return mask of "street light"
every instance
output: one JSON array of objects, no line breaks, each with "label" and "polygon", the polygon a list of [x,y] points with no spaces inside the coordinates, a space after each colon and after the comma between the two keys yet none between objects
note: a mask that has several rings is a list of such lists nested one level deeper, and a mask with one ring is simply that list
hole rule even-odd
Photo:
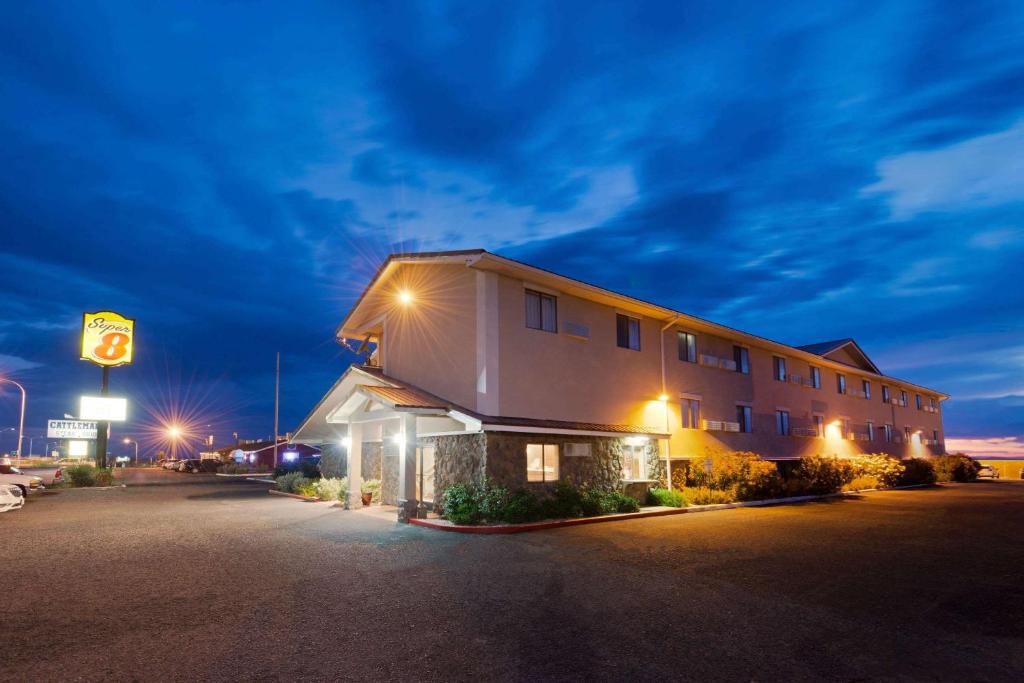
[{"label": "street light", "polygon": [[22,448],[24,421],[26,400],[26,392],[23,386],[17,382],[13,380],[5,378],[0,378],[0,382],[4,382],[12,384],[18,388],[21,392],[21,403],[19,427],[18,434],[17,457],[20,459],[22,455]]},{"label": "street light", "polygon": [[138,467],[138,442],[128,438],[124,438],[122,443],[126,444],[133,443],[135,448],[135,463]]}]

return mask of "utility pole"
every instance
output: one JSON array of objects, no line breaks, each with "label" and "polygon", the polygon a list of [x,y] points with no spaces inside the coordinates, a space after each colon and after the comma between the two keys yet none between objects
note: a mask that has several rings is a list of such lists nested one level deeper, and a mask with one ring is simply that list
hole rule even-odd
[{"label": "utility pole", "polygon": [[21,401],[17,448],[17,456],[20,460],[22,456],[22,448],[24,425],[24,420],[26,404],[26,392],[23,386],[16,381],[4,378],[0,378],[0,382],[4,382],[9,383],[17,387],[21,393]]},{"label": "utility pole", "polygon": [[280,373],[280,352],[277,352],[276,357],[275,390],[274,417],[274,431],[273,466],[275,470],[278,465],[278,442],[279,420],[279,395]]}]

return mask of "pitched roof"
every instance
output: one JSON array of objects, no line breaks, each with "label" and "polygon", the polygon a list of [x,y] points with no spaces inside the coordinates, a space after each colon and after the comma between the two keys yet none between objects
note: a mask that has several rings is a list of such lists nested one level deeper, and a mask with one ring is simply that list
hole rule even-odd
[{"label": "pitched roof", "polygon": [[433,409],[444,410],[457,407],[434,395],[409,385],[401,386],[382,386],[359,384],[357,388],[372,398],[379,400],[396,409]]},{"label": "pitched roof", "polygon": [[797,346],[796,348],[818,355],[824,355],[848,343],[853,342],[850,338],[838,340],[814,343],[810,344]]},{"label": "pitched roof", "polygon": [[846,359],[832,355],[845,348],[858,364],[854,366],[880,375],[883,374],[878,367],[853,339],[848,338],[844,339],[824,342],[795,347],[845,365],[851,365]]}]

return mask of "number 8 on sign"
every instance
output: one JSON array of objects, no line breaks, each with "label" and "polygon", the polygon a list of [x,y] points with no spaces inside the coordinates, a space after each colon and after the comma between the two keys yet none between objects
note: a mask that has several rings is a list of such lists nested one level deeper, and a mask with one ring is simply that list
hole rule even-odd
[{"label": "number 8 on sign", "polygon": [[104,335],[101,339],[101,344],[94,349],[94,354],[108,360],[117,360],[123,357],[127,352],[127,344],[130,338],[126,335],[121,333],[114,332]]}]

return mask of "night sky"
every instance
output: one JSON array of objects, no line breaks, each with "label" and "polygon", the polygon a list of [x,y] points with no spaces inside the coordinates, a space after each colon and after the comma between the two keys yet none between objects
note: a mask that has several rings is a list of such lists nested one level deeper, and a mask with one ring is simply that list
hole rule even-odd
[{"label": "night sky", "polygon": [[[1004,439],[995,448],[1024,451],[1024,288],[1018,284],[1024,262],[1024,7],[1023,3],[732,3],[703,3],[351,3],[2,3],[0,24],[0,371],[27,384],[29,435],[41,435],[46,419],[76,412],[75,396],[98,388],[101,370],[76,358],[81,312],[110,308],[137,319],[137,364],[112,371],[112,392],[130,396],[134,421],[114,435],[139,434],[176,412],[224,442],[234,430],[249,438],[272,433],[274,353],[282,351],[282,431],[293,429],[352,359],[333,342],[333,330],[385,255],[397,249],[483,248],[794,345],[853,336],[884,372],[953,394],[945,409],[947,436]],[[17,395],[6,388],[0,396],[0,428],[17,425]],[[0,448],[15,447],[10,431],[0,433]]]}]

